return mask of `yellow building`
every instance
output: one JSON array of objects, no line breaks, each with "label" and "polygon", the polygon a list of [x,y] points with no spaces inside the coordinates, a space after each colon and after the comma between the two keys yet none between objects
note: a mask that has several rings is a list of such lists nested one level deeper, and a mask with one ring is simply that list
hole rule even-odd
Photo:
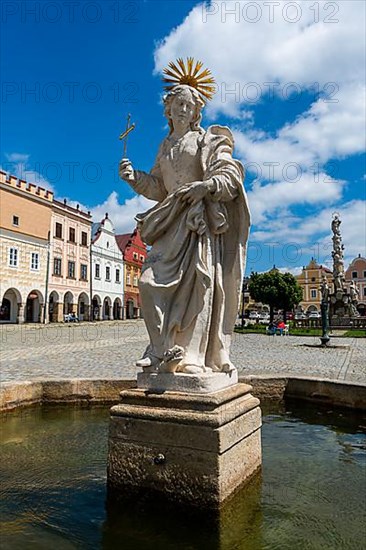
[{"label": "yellow building", "polygon": [[52,215],[50,225],[50,251],[50,273],[48,289],[48,317],[50,322],[62,322],[65,314],[75,313],[80,321],[89,320],[91,307],[90,258],[91,230],[92,222],[90,212],[86,213],[80,210],[79,206],[75,208],[67,204],[66,200],[62,202],[54,200],[52,204]]},{"label": "yellow building", "polygon": [[0,171],[0,235],[1,251],[0,274],[0,322],[22,323],[27,322],[43,322],[44,316],[48,262],[49,235],[53,197],[52,192],[12,176],[8,178],[5,172]]},{"label": "yellow building", "polygon": [[304,266],[301,274],[296,277],[297,281],[301,287],[303,292],[303,299],[298,306],[305,312],[320,311],[321,296],[320,289],[323,273],[326,277],[330,288],[332,288],[332,273],[330,269],[324,266],[320,265],[312,258],[308,266]]},{"label": "yellow building", "polygon": [[357,309],[362,316],[366,316],[366,259],[359,254],[350,264],[348,268],[345,273],[345,278],[348,290],[351,281],[354,281],[359,292]]}]

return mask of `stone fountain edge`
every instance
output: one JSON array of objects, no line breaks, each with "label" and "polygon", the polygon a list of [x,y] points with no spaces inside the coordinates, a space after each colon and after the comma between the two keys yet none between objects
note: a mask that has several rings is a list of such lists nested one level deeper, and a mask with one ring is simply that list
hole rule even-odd
[{"label": "stone fountain edge", "polygon": [[[110,405],[120,403],[120,391],[136,387],[136,379],[68,379],[46,380],[37,379],[29,381],[3,382],[0,386],[0,412],[13,411],[23,407],[39,404],[66,405]],[[239,382],[249,384],[253,387],[252,395],[260,399],[280,401],[285,398],[293,398],[361,410],[366,410],[366,385],[358,383],[312,377],[277,377],[269,375],[239,375]]]}]

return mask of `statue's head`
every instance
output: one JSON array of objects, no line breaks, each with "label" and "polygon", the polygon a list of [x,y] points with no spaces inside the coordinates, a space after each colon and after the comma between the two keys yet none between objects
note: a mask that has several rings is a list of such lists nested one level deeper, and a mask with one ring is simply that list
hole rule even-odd
[{"label": "statue's head", "polygon": [[[202,119],[202,115],[201,112],[205,104],[201,98],[199,93],[196,88],[183,84],[174,87],[164,98],[165,109],[164,113],[168,120],[171,134],[174,129],[174,121],[182,120],[188,123],[191,130],[196,131],[201,131],[200,123]],[[184,110],[185,114],[180,112],[180,106],[184,105]]]}]

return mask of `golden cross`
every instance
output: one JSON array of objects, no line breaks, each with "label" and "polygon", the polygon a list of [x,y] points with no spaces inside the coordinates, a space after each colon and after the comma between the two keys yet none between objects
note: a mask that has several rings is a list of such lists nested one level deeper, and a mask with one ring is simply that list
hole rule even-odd
[{"label": "golden cross", "polygon": [[123,158],[126,158],[127,146],[127,140],[129,133],[135,128],[135,124],[134,122],[131,126],[130,123],[131,116],[132,115],[128,114],[127,119],[126,129],[119,137],[120,140],[124,140],[123,154]]}]

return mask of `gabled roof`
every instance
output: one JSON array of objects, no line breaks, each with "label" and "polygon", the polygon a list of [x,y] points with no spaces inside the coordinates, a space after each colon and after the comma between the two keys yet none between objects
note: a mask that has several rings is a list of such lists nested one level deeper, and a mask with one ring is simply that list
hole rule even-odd
[{"label": "gabled roof", "polygon": [[99,236],[101,224],[100,222],[96,222],[92,223],[92,233],[91,240],[93,244],[97,239]]},{"label": "gabled roof", "polygon": [[115,236],[117,243],[118,246],[123,253],[124,253],[127,245],[132,239],[133,235],[133,233],[127,233],[129,234],[125,234],[117,235]]}]

